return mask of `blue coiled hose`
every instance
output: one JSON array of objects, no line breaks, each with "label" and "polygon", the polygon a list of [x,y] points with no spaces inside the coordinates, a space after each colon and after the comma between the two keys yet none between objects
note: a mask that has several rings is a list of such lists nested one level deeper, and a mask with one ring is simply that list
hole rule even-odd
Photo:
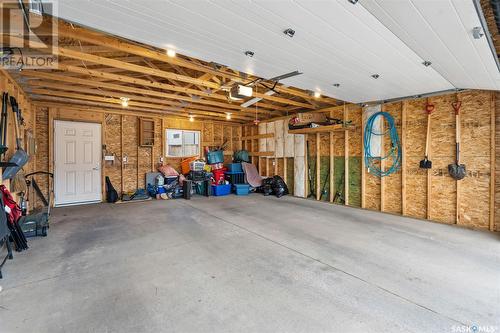
[{"label": "blue coiled hose", "polygon": [[[364,147],[365,151],[364,155],[365,163],[369,173],[373,174],[379,177],[383,177],[388,176],[398,171],[401,165],[402,154],[400,141],[394,119],[388,112],[377,112],[369,117],[366,124],[364,134]],[[371,140],[374,135],[383,137],[389,133],[391,140],[391,150],[384,156],[372,156],[371,147]],[[375,122],[378,117],[383,117],[385,120],[388,126],[387,130],[381,133],[374,132],[374,126]],[[383,171],[381,168],[381,161],[392,159],[392,165],[390,166],[386,165]],[[384,141],[382,137],[382,145]]]}]

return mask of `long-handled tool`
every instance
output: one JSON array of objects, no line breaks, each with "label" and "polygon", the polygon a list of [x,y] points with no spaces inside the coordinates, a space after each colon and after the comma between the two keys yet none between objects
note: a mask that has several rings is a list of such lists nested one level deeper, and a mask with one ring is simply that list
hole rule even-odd
[{"label": "long-handled tool", "polygon": [[[330,167],[329,165],[325,181],[323,184],[321,191],[320,198],[321,201],[323,197],[323,196],[327,194],[329,192],[327,191],[326,190],[326,185],[328,184],[330,177]],[[330,191],[332,190],[331,188]]]},{"label": "long-handled tool", "polygon": [[7,118],[8,112],[7,114],[8,102],[8,93],[4,92],[3,91],[2,100],[2,107],[0,119],[0,155],[3,155],[8,149],[7,145],[6,145],[7,123]]},{"label": "long-handled tool", "polygon": [[22,147],[22,140],[20,134],[19,125],[20,113],[16,99],[12,96],[10,96],[10,103],[14,113],[14,119],[16,139],[16,151],[9,161],[11,163],[15,163],[17,166],[11,166],[7,167],[3,173],[2,178],[5,179],[11,179],[28,161],[28,156],[26,152]]},{"label": "long-handled tool", "polygon": [[434,105],[430,104],[426,104],[427,121],[426,142],[424,159],[420,161],[420,168],[427,169],[431,169],[432,167],[432,163],[433,162],[428,159],[429,155],[430,137],[431,123],[431,115],[434,110]]},{"label": "long-handled tool", "polygon": [[460,131],[461,127],[460,116],[461,101],[456,102],[452,103],[453,108],[455,112],[456,128],[456,156],[455,163],[448,165],[448,171],[451,177],[457,180],[460,180],[466,177],[466,167],[464,164],[460,164]]},{"label": "long-handled tool", "polygon": [[333,202],[336,203],[337,201],[341,204],[343,204],[345,203],[345,199],[343,193],[344,188],[345,184],[345,174],[346,173],[342,172],[340,181],[333,199]]}]

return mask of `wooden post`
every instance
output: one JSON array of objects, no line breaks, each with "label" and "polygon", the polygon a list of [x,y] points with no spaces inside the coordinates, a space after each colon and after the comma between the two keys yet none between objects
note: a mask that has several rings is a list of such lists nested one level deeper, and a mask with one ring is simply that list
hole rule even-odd
[{"label": "wooden post", "polygon": [[[345,180],[344,201],[345,205],[349,205],[349,133],[347,129],[343,132],[345,133],[344,138],[344,143],[345,147],[344,152],[345,153],[344,158],[344,174]],[[344,101],[343,111],[343,115],[344,127],[347,122],[348,116],[347,110],[345,102]]]},{"label": "wooden post", "polygon": [[121,190],[119,195],[121,196],[123,194],[124,190],[124,173],[123,156],[124,158],[123,149],[123,115],[120,115],[120,172],[121,184],[120,188]]},{"label": "wooden post", "polygon": [[402,164],[401,171],[402,169],[401,182],[402,186],[401,187],[401,200],[402,208],[401,206],[402,215],[406,215],[406,171],[407,173],[406,164],[406,122],[407,104],[408,104],[406,100],[402,102],[401,120],[402,118],[401,131],[401,137],[402,155],[401,166]]},{"label": "wooden post", "polygon": [[320,174],[321,168],[321,161],[320,140],[320,133],[316,133],[316,200],[320,200],[321,192]]},{"label": "wooden post", "polygon": [[[380,211],[384,212],[385,208],[385,177],[380,177]],[[385,156],[385,136],[381,136],[381,144],[380,155],[381,157]],[[384,134],[385,128],[385,126],[383,118],[380,122],[380,132]],[[385,170],[385,164],[386,164],[384,159],[381,159],[380,164],[380,168],[383,173]],[[384,112],[385,110],[385,105],[381,105],[381,111]]]},{"label": "wooden post", "polygon": [[[455,220],[455,224],[460,224],[460,198],[461,194],[460,187],[460,181],[455,181],[456,187],[456,199]],[[461,141],[461,124],[458,124],[458,128],[456,128],[456,132],[458,133],[458,138],[460,143]],[[456,96],[457,102],[461,101],[460,95],[457,92]]]},{"label": "wooden post", "polygon": [[365,129],[365,108],[361,108],[361,137],[362,142],[361,149],[361,208],[366,208],[366,200],[365,196],[366,188],[366,176],[365,171],[366,173],[365,157],[364,159],[365,151],[364,141]]},{"label": "wooden post", "polygon": [[329,147],[330,167],[329,180],[330,178],[329,186],[330,190],[329,191],[329,202],[333,202],[335,191],[334,186],[335,188],[334,177],[334,146],[333,142],[334,138],[334,133],[330,131],[329,136],[329,142],[330,146]]},{"label": "wooden post", "polygon": [[496,170],[495,166],[496,162],[496,142],[495,138],[496,134],[496,127],[495,96],[495,92],[491,92],[490,105],[490,163],[490,194],[489,211],[490,211],[489,218],[489,231],[495,231],[495,194]]},{"label": "wooden post", "polygon": [[[426,214],[426,218],[430,220],[431,218],[431,207],[432,199],[431,201],[432,187],[432,169],[427,169],[427,198],[426,210],[427,210]],[[429,136],[428,155],[427,159],[431,160],[432,152],[432,128],[429,132]],[[431,103],[430,102],[430,98],[427,98],[427,104]]]},{"label": "wooden post", "polygon": [[304,162],[305,170],[304,168],[305,177],[304,179],[305,183],[305,187],[304,185],[305,191],[305,198],[308,198],[310,189],[309,188],[309,159],[307,146],[308,144],[308,136],[306,133],[304,136],[304,157],[305,163]]}]

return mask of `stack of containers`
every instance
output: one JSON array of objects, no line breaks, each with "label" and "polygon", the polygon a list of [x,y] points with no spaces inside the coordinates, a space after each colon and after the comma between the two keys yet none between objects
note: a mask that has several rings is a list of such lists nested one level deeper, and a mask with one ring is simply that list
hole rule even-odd
[{"label": "stack of containers", "polygon": [[225,174],[225,178],[232,186],[235,194],[240,195],[247,195],[249,192],[249,185],[245,183],[245,179],[244,174],[241,163],[231,163],[226,165],[228,170]]},{"label": "stack of containers", "polygon": [[224,160],[223,151],[221,150],[215,150],[213,151],[208,151],[206,154],[207,161],[210,166],[212,170],[213,177],[212,188],[212,194],[215,196],[228,195],[231,189],[231,185],[225,185],[225,175],[226,169],[223,164]]}]

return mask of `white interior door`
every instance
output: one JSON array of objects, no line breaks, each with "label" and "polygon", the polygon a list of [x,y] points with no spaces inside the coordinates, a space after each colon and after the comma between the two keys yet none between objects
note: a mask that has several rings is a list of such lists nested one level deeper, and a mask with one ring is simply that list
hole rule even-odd
[{"label": "white interior door", "polygon": [[63,121],[55,121],[54,126],[54,172],[55,206],[100,202],[102,198],[101,187],[101,124],[92,123]]}]

